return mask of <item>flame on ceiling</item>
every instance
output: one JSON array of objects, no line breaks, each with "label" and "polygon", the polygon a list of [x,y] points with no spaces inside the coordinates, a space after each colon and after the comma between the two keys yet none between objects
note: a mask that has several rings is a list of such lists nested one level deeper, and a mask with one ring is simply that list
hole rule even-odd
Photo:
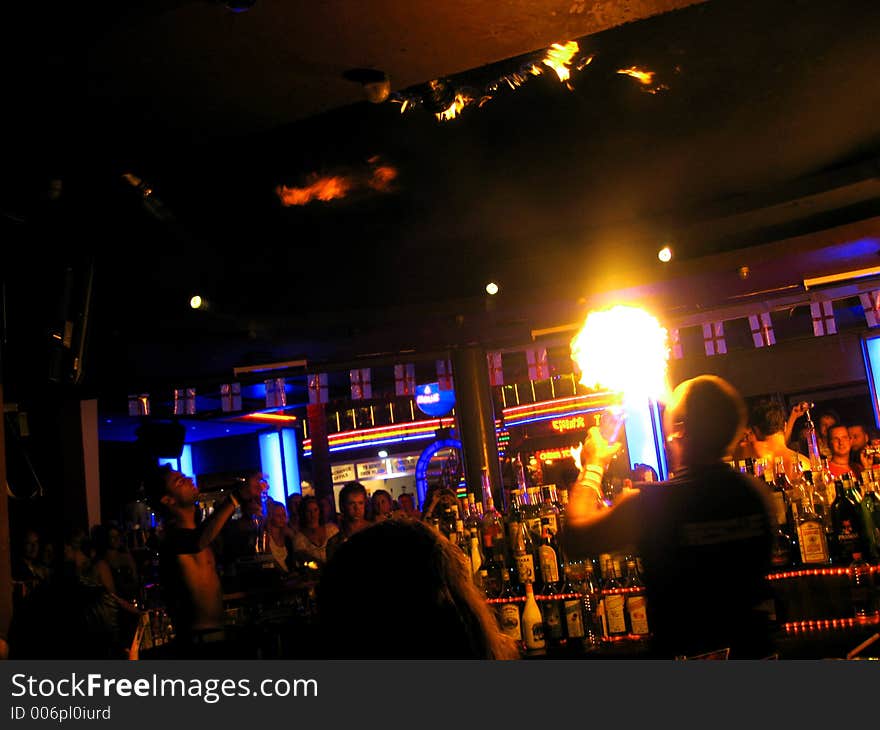
[{"label": "flame on ceiling", "polygon": [[629,76],[637,80],[641,86],[642,91],[647,93],[656,94],[669,88],[666,84],[659,83],[655,83],[656,72],[641,68],[637,66],[630,66],[632,67],[617,70],[617,73]]},{"label": "flame on ceiling", "polygon": [[284,185],[277,186],[276,192],[283,206],[300,206],[315,202],[325,202],[345,197],[356,192],[371,191],[379,193],[390,193],[393,189],[393,184],[398,175],[397,168],[383,163],[379,156],[373,156],[367,160],[368,166],[366,170],[352,171],[330,175],[309,174],[306,179],[306,185],[299,187],[292,187]]}]

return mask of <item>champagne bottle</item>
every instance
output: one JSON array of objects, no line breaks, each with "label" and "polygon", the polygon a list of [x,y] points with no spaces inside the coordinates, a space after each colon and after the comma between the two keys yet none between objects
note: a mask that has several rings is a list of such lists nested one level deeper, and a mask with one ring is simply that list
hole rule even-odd
[{"label": "champagne bottle", "polygon": [[521,619],[523,638],[526,654],[530,656],[546,655],[546,641],[544,635],[544,624],[542,614],[535,597],[533,585],[531,582],[525,582],[525,588],[526,598]]}]

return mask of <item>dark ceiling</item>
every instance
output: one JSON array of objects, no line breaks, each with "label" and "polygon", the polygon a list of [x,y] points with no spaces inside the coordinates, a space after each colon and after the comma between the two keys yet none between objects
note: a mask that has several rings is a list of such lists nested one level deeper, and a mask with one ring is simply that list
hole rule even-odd
[{"label": "dark ceiling", "polygon": [[[654,253],[667,240],[677,252],[672,266],[880,214],[880,83],[880,5],[859,0],[837,2],[722,0],[703,2],[357,2],[296,3],[260,0],[249,11],[235,14],[216,2],[95,3],[42,18],[36,42],[7,46],[23,53],[12,88],[20,94],[0,201],[6,295],[8,387],[43,379],[47,333],[68,315],[89,311],[83,387],[125,393],[158,379],[227,378],[235,365],[294,358],[335,362],[369,353],[393,354],[477,340],[496,346],[525,341],[531,328],[569,320],[600,293],[662,274]],[[296,206],[281,205],[278,186],[299,189],[330,175],[349,181],[345,196]],[[448,88],[480,97],[449,122],[434,117],[427,82],[443,78]],[[392,98],[380,104],[365,101],[361,85],[344,77],[353,68],[387,72]],[[540,63],[550,43],[578,40],[568,86]],[[656,72],[649,86],[619,71],[635,66]],[[197,291],[208,298],[214,309],[193,313],[186,304]],[[498,299],[488,302],[481,288],[492,277],[503,286]],[[121,177],[132,173],[153,190],[149,199]],[[394,170],[380,187],[374,174],[382,167]]]}]

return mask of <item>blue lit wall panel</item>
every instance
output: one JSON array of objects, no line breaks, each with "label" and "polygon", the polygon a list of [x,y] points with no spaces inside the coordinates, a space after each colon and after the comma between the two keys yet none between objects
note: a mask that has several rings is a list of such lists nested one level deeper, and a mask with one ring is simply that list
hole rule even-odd
[{"label": "blue lit wall panel", "polygon": [[298,458],[297,435],[294,429],[286,428],[281,430],[285,476],[286,494],[301,493],[301,484]]},{"label": "blue lit wall panel", "polygon": [[281,442],[278,432],[271,432],[259,435],[259,441],[261,469],[268,481],[268,496],[274,500],[285,503],[284,482],[284,476],[281,451]]}]

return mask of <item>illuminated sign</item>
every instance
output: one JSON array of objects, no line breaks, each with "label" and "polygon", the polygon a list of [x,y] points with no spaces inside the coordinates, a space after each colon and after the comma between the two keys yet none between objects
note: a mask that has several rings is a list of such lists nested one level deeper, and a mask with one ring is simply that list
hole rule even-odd
[{"label": "illuminated sign", "polygon": [[356,480],[356,474],[354,464],[331,465],[332,483],[342,483]]},{"label": "illuminated sign", "polygon": [[440,417],[450,413],[454,406],[455,402],[455,395],[453,390],[441,390],[437,382],[417,386],[416,391],[416,404],[421,411],[430,416]]},{"label": "illuminated sign", "polygon": [[551,420],[551,426],[553,430],[561,433],[565,433],[574,430],[583,430],[587,429],[586,420],[583,415],[564,418],[559,418]]}]

